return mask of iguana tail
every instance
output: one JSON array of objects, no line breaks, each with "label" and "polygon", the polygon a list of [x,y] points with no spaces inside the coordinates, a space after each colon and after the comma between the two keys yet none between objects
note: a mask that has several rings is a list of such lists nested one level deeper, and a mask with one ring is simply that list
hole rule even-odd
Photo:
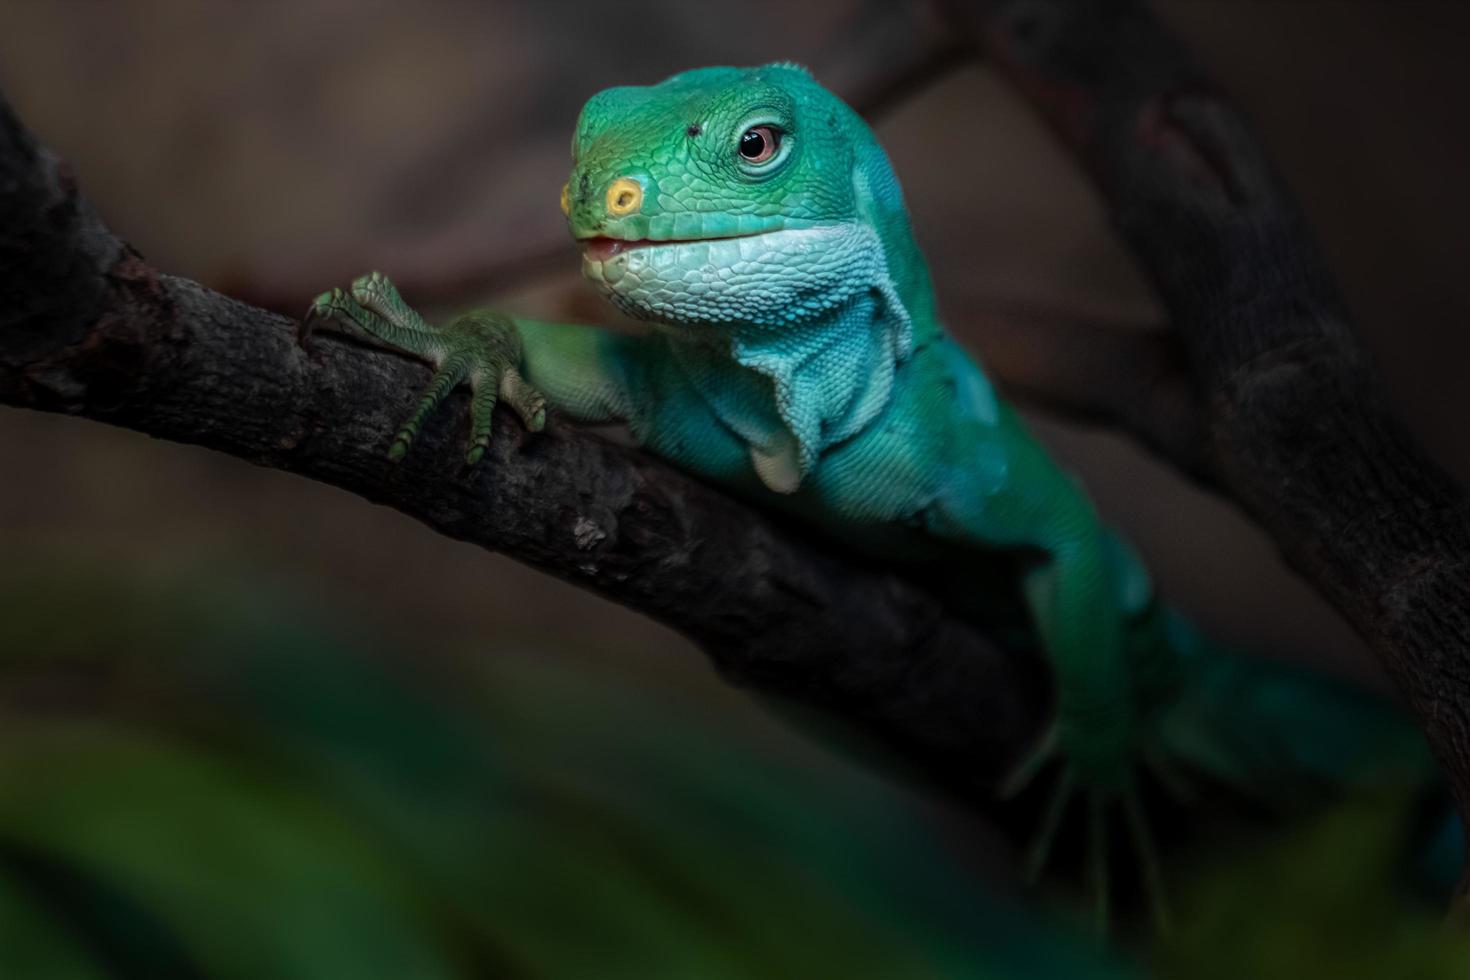
[{"label": "iguana tail", "polygon": [[1209,640],[1173,610],[1162,608],[1155,614],[1174,663],[1167,692],[1158,703],[1158,729],[1171,755],[1245,793],[1287,803],[1353,789],[1426,787],[1438,777],[1423,736],[1402,711],[1386,698],[1297,664],[1242,653]]},{"label": "iguana tail", "polygon": [[1465,845],[1441,777],[1422,735],[1404,711],[1387,698],[1306,667],[1229,648],[1206,637],[1185,618],[1156,599],[1143,567],[1126,543],[1116,538],[1111,552],[1121,598],[1130,622],[1128,646],[1138,702],[1152,719],[1158,750],[1182,769],[1201,774],[1245,796],[1282,811],[1319,804],[1357,792],[1382,792],[1419,800],[1433,799],[1435,808],[1413,871],[1420,883],[1453,887]]},{"label": "iguana tail", "polygon": [[1302,666],[1237,652],[1211,641],[1171,609],[1158,613],[1178,670],[1171,695],[1159,703],[1158,730],[1166,756],[1276,810],[1289,812],[1365,793],[1390,797],[1416,809],[1420,818],[1405,830],[1405,882],[1415,891],[1439,903],[1453,895],[1467,848],[1461,823],[1422,734],[1401,709],[1390,700]]},{"label": "iguana tail", "polygon": [[1127,648],[1136,696],[1155,736],[1150,749],[1186,773],[1196,773],[1283,814],[1362,793],[1383,793],[1420,804],[1421,818],[1408,873],[1418,888],[1443,899],[1452,894],[1467,852],[1463,830],[1424,737],[1404,711],[1387,698],[1302,665],[1246,653],[1212,640],[1177,612],[1158,601],[1144,567],[1124,540],[1114,536],[1109,547],[1119,598],[1130,624]]},{"label": "iguana tail", "polygon": [[1137,703],[1170,756],[1248,795],[1285,802],[1314,793],[1380,786],[1421,786],[1434,779],[1436,770],[1423,738],[1404,713],[1385,698],[1300,665],[1238,651],[1209,639],[1178,613],[1159,601],[1144,565],[1126,541],[1114,532],[1108,539],[1109,558],[1118,600],[1127,622],[1127,655]]}]

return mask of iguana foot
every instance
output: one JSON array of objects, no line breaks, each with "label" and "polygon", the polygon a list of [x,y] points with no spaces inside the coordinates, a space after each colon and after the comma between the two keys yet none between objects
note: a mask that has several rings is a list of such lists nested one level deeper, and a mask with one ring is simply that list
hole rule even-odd
[{"label": "iguana foot", "polygon": [[[1121,811],[1139,861],[1139,872],[1157,930],[1168,932],[1169,918],[1160,860],[1141,800],[1136,767],[1129,759],[1112,766],[1079,765],[1064,748],[1061,723],[1052,724],[1042,739],[1002,784],[1001,797],[1011,799],[1032,783],[1044,766],[1061,756],[1063,763],[1042,815],[1041,822],[1028,853],[1025,866],[1026,879],[1034,884],[1045,870],[1059,828],[1070,804],[1080,795],[1087,810],[1087,859],[1095,932],[1104,937],[1109,927],[1111,893],[1109,881],[1108,822],[1115,809]],[[1144,764],[1171,793],[1182,798],[1190,791],[1158,752],[1143,751]]]},{"label": "iguana foot", "polygon": [[318,296],[301,322],[300,340],[305,343],[316,324],[331,324],[355,336],[416,357],[431,364],[436,370],[415,411],[398,429],[387,456],[396,462],[405,456],[426,420],[453,389],[466,381],[472,390],[470,411],[471,435],[465,461],[471,466],[480,461],[489,445],[494,407],[501,397],[513,408],[530,432],[545,426],[545,398],[520,375],[521,340],[513,319],[486,310],[460,315],[443,327],[432,326],[407,304],[387,277],[376,271],[356,279],[347,292],[337,287]]}]

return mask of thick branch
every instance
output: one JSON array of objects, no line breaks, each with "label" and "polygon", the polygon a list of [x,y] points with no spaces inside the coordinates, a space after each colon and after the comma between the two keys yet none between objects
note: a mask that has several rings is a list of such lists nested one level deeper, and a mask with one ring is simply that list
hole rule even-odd
[{"label": "thick branch", "polygon": [[384,458],[389,436],[429,378],[426,367],[386,353],[323,337],[308,354],[297,345],[295,322],[225,297],[186,280],[160,275],[100,225],[58,160],[39,148],[0,99],[0,403],[79,415],[175,441],[204,445],[262,465],[321,480],[411,515],[446,535],[500,551],[670,624],[700,645],[728,677],[760,690],[822,705],[894,746],[961,793],[981,792],[1034,736],[1046,700],[1034,660],[1006,655],[915,585],[835,556],[648,456],[554,423],[540,436],[528,437],[507,414],[499,417],[490,456],[472,472],[462,472],[463,402],[430,424],[407,461],[396,468]]},{"label": "thick branch", "polygon": [[957,0],[950,5],[986,54],[1042,114],[1095,179],[1118,230],[1152,278],[1166,306],[1207,419],[1208,448],[1225,487],[1272,535],[1286,558],[1329,599],[1370,643],[1411,704],[1454,785],[1463,815],[1470,815],[1470,507],[1462,490],[1424,453],[1387,408],[1385,395],[1304,219],[1241,116],[1138,0]]}]

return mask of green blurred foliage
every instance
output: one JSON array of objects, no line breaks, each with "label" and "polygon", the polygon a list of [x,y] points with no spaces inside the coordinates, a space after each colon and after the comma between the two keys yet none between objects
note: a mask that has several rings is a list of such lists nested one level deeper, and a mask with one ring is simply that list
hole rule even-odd
[{"label": "green blurred foliage", "polygon": [[1335,980],[1449,980],[1470,975],[1470,937],[1448,928],[1439,909],[1415,897],[1409,884],[1411,866],[1405,845],[1411,821],[1402,800],[1378,798],[1346,802],[1319,819],[1288,830],[1268,842],[1226,847],[1201,862],[1182,901],[1182,926],[1156,944],[1154,964],[1157,976],[1191,980],[1331,977]]},{"label": "green blurred foliage", "polygon": [[[271,593],[227,575],[169,585],[68,568],[0,579],[0,978],[15,978],[883,977],[1089,978],[1143,975],[1061,929],[1049,916],[1002,898],[973,868],[952,828],[885,782],[722,725],[666,688],[578,659],[397,649],[297,597]],[[1470,973],[1470,942],[1445,933],[1432,904],[1413,901],[1404,881],[1409,820],[1404,800],[1376,797],[1265,839],[1241,832],[1214,839],[1214,850],[1175,860],[1175,929],[1146,950],[1150,974],[1167,978],[1450,978]]]},{"label": "green blurred foliage", "polygon": [[817,767],[722,731],[668,695],[585,665],[525,656],[451,658],[389,649],[297,601],[225,583],[155,586],[71,571],[0,582],[0,977],[302,977],[939,977],[1122,976],[1083,944],[993,895],[946,846],[935,823],[903,795],[841,766]]}]

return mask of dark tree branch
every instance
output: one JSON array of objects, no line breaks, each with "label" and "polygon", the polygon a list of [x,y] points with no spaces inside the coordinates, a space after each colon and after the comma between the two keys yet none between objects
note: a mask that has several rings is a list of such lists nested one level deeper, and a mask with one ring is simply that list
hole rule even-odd
[{"label": "dark tree branch", "polygon": [[767,518],[648,456],[559,424],[532,438],[506,413],[499,416],[491,452],[475,471],[462,472],[464,403],[431,422],[406,462],[395,468],[385,457],[390,435],[428,380],[427,367],[387,353],[324,337],[308,353],[296,344],[297,323],[156,271],[107,231],[81,197],[64,165],[38,146],[0,99],[0,403],[77,415],[179,442],[203,445],[262,465],[318,479],[409,514],[448,536],[497,550],[670,624],[700,645],[728,678],[756,689],[820,705],[885,741],[960,794],[979,797],[1034,736],[1046,704],[1037,662],[1004,653],[926,592],[899,578],[834,556]]},{"label": "dark tree branch", "polygon": [[872,0],[861,8],[849,29],[840,31],[828,42],[826,50],[813,66],[816,76],[874,125],[959,66],[974,60],[969,46],[952,32],[941,11],[928,2]]},{"label": "dark tree branch", "polygon": [[[1397,422],[1306,222],[1243,119],[1141,2],[1134,0],[951,0],[955,21],[1044,117],[1094,178],[1118,231],[1150,275],[1165,305],[1205,416],[1206,449],[1225,489],[1270,532],[1283,554],[1364,636],[1406,696],[1452,782],[1463,818],[1470,815],[1470,506],[1463,492]],[[1192,471],[1198,454],[1187,452],[1175,459]]]}]

